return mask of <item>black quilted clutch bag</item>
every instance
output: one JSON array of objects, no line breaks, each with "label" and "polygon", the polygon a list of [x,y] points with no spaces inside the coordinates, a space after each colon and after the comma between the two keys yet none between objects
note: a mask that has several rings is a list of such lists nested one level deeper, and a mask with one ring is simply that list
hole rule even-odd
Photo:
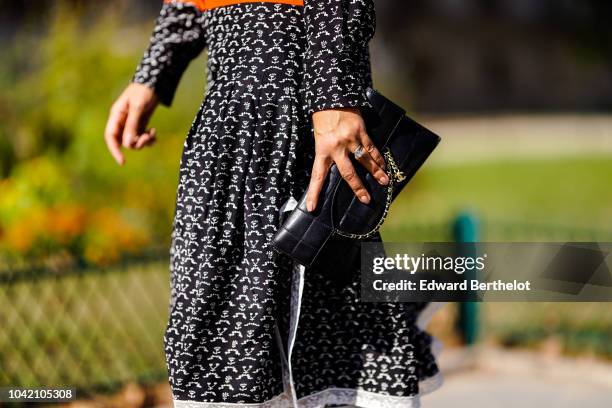
[{"label": "black quilted clutch bag", "polygon": [[368,88],[367,96],[372,108],[361,109],[368,134],[385,158],[387,167],[386,171],[391,181],[387,186],[382,186],[353,158],[355,170],[371,195],[370,203],[366,205],[358,200],[351,189],[341,176],[335,165],[331,168],[319,198],[317,207],[312,213],[306,210],[306,193],[302,196],[297,205],[284,222],[273,239],[273,246],[307,268],[313,264],[330,238],[334,235],[356,240],[362,240],[370,237],[378,231],[385,219],[392,201],[406,185],[436,147],[440,140],[437,135],[407,117],[404,110],[374,90]]}]

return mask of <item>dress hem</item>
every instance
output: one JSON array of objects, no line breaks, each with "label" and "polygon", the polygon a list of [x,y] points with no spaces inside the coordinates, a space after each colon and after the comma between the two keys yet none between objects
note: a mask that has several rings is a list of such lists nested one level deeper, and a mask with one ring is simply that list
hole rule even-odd
[{"label": "dress hem", "polygon": [[[360,408],[420,408],[420,397],[436,390],[443,384],[443,374],[439,372],[432,376],[419,381],[419,393],[411,396],[395,396],[349,388],[328,388],[298,399],[292,392],[294,388],[291,372],[290,357],[297,329],[303,289],[304,268],[296,263],[293,269],[292,308],[291,333],[288,345],[289,359],[283,361],[288,371],[288,378],[284,378],[288,386],[286,391],[269,400],[258,403],[240,403],[204,402],[173,399],[174,408],[324,408],[331,404],[335,405],[352,406]],[[419,314],[416,324],[419,330],[425,330],[434,314],[446,303],[442,302],[430,302]],[[442,350],[443,344],[433,335],[431,348],[433,356],[437,358]]]},{"label": "dress hem", "polygon": [[361,408],[420,408],[420,397],[437,389],[443,384],[443,377],[440,372],[433,376],[419,382],[420,393],[412,396],[395,396],[348,388],[329,388],[301,398],[297,402],[297,407],[293,403],[293,399],[290,393],[283,393],[267,401],[259,403],[230,403],[202,402],[187,400],[173,400],[174,408],[236,408],[241,407],[245,408],[324,408],[329,404],[355,406]]}]

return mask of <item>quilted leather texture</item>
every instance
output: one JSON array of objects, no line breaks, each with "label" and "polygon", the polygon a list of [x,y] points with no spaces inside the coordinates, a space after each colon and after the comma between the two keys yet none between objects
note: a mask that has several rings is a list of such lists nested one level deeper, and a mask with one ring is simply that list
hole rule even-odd
[{"label": "quilted leather texture", "polygon": [[[383,215],[387,194],[387,186],[381,186],[360,164],[355,162],[355,168],[359,176],[370,193],[372,198],[367,205],[360,202],[340,175],[334,164],[325,182],[316,210],[309,213],[306,209],[306,196],[301,197],[297,208],[290,214],[273,239],[273,246],[279,251],[286,254],[301,264],[308,267],[313,264],[329,239],[338,231],[357,234],[367,233],[375,227]],[[368,89],[367,96],[372,108],[364,111],[363,115],[368,133],[379,149],[389,148],[397,164],[407,177],[404,181],[395,185],[393,199],[397,196],[423,164],[440,141],[438,136],[406,116],[404,110],[374,90]]]}]

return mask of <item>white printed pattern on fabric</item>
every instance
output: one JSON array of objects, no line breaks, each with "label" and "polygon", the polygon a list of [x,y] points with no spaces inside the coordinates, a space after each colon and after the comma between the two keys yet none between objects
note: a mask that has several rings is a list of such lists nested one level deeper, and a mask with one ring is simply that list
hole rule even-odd
[{"label": "white printed pattern on fabric", "polygon": [[[170,105],[183,70],[202,49],[208,48],[208,78],[205,96],[185,141],[181,161],[172,236],[169,318],[164,341],[170,383],[177,407],[270,407],[285,406],[321,407],[327,404],[356,404],[365,407],[411,407],[418,403],[418,396],[439,378],[431,348],[433,339],[415,322],[425,304],[359,304],[359,266],[347,259],[350,271],[346,281],[340,284],[335,270],[307,270],[299,283],[292,277],[293,264],[273,251],[270,242],[278,227],[280,209],[290,196],[300,197],[308,184],[314,151],[308,114],[314,110],[343,106],[365,105],[363,92],[371,83],[367,43],[375,31],[372,0],[307,0],[304,7],[266,3],[245,3],[201,12],[183,3],[164,4],[150,44],[132,81],[152,87],[164,103]],[[301,288],[299,325],[296,319],[295,288]],[[292,344],[291,370],[282,362]]]}]

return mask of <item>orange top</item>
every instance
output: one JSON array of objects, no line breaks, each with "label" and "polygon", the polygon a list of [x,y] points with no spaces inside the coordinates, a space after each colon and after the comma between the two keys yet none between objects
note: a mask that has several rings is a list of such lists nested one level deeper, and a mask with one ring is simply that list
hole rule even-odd
[{"label": "orange top", "polygon": [[[202,11],[214,8],[242,3],[253,3],[259,1],[253,0],[164,0],[165,3],[179,2],[180,3],[188,3],[193,5]],[[258,2],[290,4],[288,5],[303,6],[304,4],[304,0],[264,0]]]}]

